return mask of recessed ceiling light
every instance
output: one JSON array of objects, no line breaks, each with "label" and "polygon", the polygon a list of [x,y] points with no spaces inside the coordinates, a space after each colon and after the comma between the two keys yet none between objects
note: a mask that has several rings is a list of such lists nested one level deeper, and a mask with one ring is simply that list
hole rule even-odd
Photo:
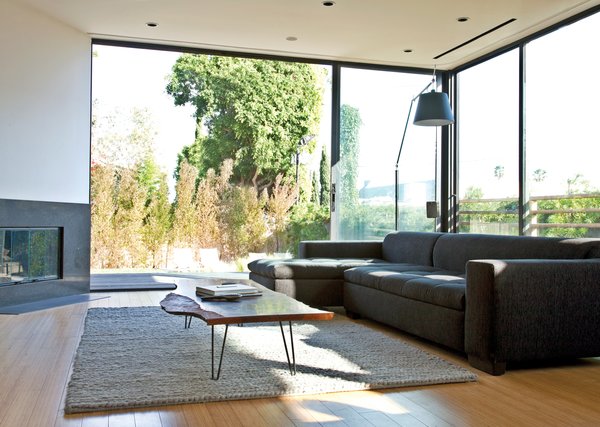
[{"label": "recessed ceiling light", "polygon": [[466,22],[471,18],[467,17],[459,17],[458,16],[457,21],[463,23],[461,22]]},{"label": "recessed ceiling light", "polygon": [[326,7],[331,7],[335,5],[335,2],[333,1],[324,1],[323,0],[322,5]]},{"label": "recessed ceiling light", "polygon": [[158,25],[158,23],[154,22],[148,22],[147,21],[146,26],[150,27],[154,28],[152,27],[157,27]]},{"label": "recessed ceiling light", "polygon": [[404,49],[403,52],[406,53],[411,53],[414,51],[411,49]]},{"label": "recessed ceiling light", "polygon": [[286,37],[286,40],[289,41],[297,41],[298,39],[297,37],[293,36],[290,36]]}]

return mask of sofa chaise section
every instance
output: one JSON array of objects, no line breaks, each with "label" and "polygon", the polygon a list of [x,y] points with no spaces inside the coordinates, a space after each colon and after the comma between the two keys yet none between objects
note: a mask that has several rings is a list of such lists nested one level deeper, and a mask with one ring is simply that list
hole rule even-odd
[{"label": "sofa chaise section", "polygon": [[309,305],[322,307],[343,305],[342,297],[343,293],[344,271],[350,268],[382,262],[382,247],[381,242],[349,241],[338,242],[326,241],[304,241],[299,244],[299,258],[282,260],[278,259],[259,259],[249,263],[250,278],[268,288],[295,298]]}]

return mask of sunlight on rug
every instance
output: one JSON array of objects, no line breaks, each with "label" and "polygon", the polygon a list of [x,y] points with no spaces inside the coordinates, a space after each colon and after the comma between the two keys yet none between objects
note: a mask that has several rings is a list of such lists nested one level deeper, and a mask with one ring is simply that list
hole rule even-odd
[{"label": "sunlight on rug", "polygon": [[[65,410],[66,414],[101,410],[134,408],[185,403],[270,397],[286,395],[308,394],[472,381],[477,380],[474,373],[396,339],[340,316],[331,321],[294,323],[294,341],[298,374],[290,376],[279,324],[248,324],[242,327],[229,327],[221,377],[218,381],[211,380],[210,327],[195,318],[190,329],[184,329],[184,318],[166,314],[158,307],[138,307],[134,308],[93,308],[89,310],[67,391]],[[216,343],[219,352],[224,328],[218,325],[215,329]]]}]

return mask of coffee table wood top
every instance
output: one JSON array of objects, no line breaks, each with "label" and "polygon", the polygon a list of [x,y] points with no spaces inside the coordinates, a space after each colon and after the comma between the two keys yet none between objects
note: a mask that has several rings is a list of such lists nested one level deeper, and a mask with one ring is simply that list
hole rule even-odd
[{"label": "coffee table wood top", "polygon": [[[278,321],[307,320],[329,320],[333,318],[334,313],[313,308],[281,293],[272,291],[252,281],[246,280],[234,280],[254,286],[262,292],[262,296],[254,297],[245,297],[235,301],[228,302],[202,301],[200,297],[189,293],[182,295],[178,293],[170,293],[160,303],[161,307],[167,312],[171,314],[197,317],[203,320],[209,325],[218,325]],[[228,280],[212,279],[201,279],[197,282],[217,284]]]}]

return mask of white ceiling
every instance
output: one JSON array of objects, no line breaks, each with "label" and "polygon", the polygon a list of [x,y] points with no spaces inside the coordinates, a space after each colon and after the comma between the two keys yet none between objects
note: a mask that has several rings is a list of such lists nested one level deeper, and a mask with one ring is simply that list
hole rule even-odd
[{"label": "white ceiling", "polygon": [[[324,7],[321,0],[14,0],[31,6],[93,37],[100,38],[290,56],[429,68],[435,65],[440,69],[450,69],[596,5],[600,4],[600,0],[411,0],[335,0],[334,7]],[[434,57],[512,18],[515,21],[437,60]],[[458,23],[457,17],[469,17],[468,22]],[[156,28],[147,27],[146,22],[157,22]],[[286,41],[289,36],[297,37],[297,41]],[[412,49],[413,53],[405,53],[404,49]]]}]

